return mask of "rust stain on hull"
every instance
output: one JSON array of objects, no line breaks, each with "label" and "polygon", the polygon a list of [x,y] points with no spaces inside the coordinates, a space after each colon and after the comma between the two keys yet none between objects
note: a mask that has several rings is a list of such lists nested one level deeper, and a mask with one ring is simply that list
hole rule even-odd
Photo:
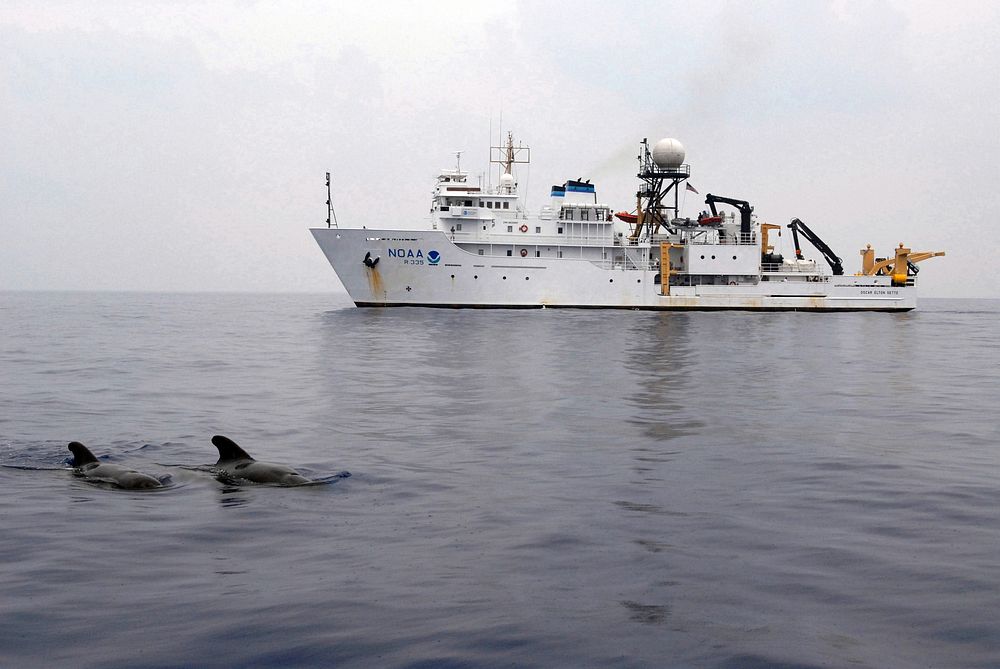
[{"label": "rust stain on hull", "polygon": [[385,297],[384,285],[379,271],[377,267],[368,269],[367,277],[373,298],[381,300]]}]

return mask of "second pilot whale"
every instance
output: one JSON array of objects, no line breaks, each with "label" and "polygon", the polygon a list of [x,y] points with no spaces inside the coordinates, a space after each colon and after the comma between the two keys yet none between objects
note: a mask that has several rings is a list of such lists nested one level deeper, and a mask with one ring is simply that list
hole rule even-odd
[{"label": "second pilot whale", "polygon": [[263,483],[274,483],[286,485],[299,485],[311,482],[306,478],[293,469],[283,465],[257,461],[243,450],[240,446],[230,439],[221,435],[214,435],[211,440],[219,452],[219,459],[215,466],[216,471],[227,476],[244,479],[252,482]]},{"label": "second pilot whale", "polygon": [[112,484],[125,489],[145,489],[162,487],[162,483],[156,478],[119,465],[99,461],[88,448],[81,443],[76,441],[68,443],[68,449],[74,454],[72,464],[75,469],[75,474],[90,480]]}]

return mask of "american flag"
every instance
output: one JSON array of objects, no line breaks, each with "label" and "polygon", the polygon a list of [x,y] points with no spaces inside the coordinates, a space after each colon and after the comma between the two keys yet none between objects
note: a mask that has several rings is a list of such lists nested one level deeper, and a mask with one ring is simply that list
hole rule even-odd
[{"label": "american flag", "polygon": [[690,183],[686,183],[686,190],[689,191],[693,192],[696,194],[700,194]]}]

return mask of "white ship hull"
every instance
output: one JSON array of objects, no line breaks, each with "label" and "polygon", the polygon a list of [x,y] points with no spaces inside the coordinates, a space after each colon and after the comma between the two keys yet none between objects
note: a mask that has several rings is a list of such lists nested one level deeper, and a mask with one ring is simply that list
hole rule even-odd
[{"label": "white ship hull", "polygon": [[[916,285],[893,286],[889,276],[764,273],[756,281],[734,285],[671,285],[665,296],[655,267],[576,257],[535,256],[536,243],[529,257],[494,250],[482,256],[461,247],[440,230],[389,230],[333,228],[315,228],[310,230],[356,306],[414,306],[468,308],[540,308],[544,307],[619,308],[653,310],[884,311],[907,311],[916,308]],[[364,263],[365,256],[379,259],[373,268]],[[632,249],[650,253],[649,246]],[[517,250],[519,244],[505,244]]]},{"label": "white ship hull", "polygon": [[[707,207],[694,218],[681,216],[680,189],[695,192],[681,143],[668,137],[650,147],[646,139],[641,142],[635,212],[617,211],[599,200],[595,184],[578,177],[550,187],[550,202],[533,213],[524,208],[514,168],[529,162],[529,148],[515,144],[509,132],[505,144],[491,147],[491,161],[502,168],[497,185],[473,183],[459,166],[460,152],[456,156],[456,168],[439,171],[428,214],[421,229],[375,229],[339,228],[333,215],[328,179],[328,228],[311,229],[314,237],[356,305],[485,308],[531,308],[558,307],[666,310],[907,311],[916,308],[916,264],[944,252],[914,252],[902,244],[880,259],[871,245],[861,250],[861,268],[856,274],[847,274],[842,259],[798,217],[784,227],[758,220],[750,201],[709,193],[704,196]],[[801,241],[809,242],[829,266],[829,270],[802,253]],[[786,257],[779,247],[783,227],[791,232],[794,254]]]}]

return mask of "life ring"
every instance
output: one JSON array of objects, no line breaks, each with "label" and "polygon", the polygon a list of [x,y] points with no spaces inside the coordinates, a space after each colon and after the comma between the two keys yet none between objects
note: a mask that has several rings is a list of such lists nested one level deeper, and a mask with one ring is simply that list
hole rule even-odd
[{"label": "life ring", "polygon": [[525,257],[529,254],[528,253],[527,249],[521,249],[520,253],[521,257]]},{"label": "life ring", "polygon": [[734,281],[730,281],[728,285],[733,286],[734,286],[738,284]]},{"label": "life ring", "polygon": [[529,229],[527,225],[526,224],[522,224],[519,229],[521,233],[527,233]]}]

